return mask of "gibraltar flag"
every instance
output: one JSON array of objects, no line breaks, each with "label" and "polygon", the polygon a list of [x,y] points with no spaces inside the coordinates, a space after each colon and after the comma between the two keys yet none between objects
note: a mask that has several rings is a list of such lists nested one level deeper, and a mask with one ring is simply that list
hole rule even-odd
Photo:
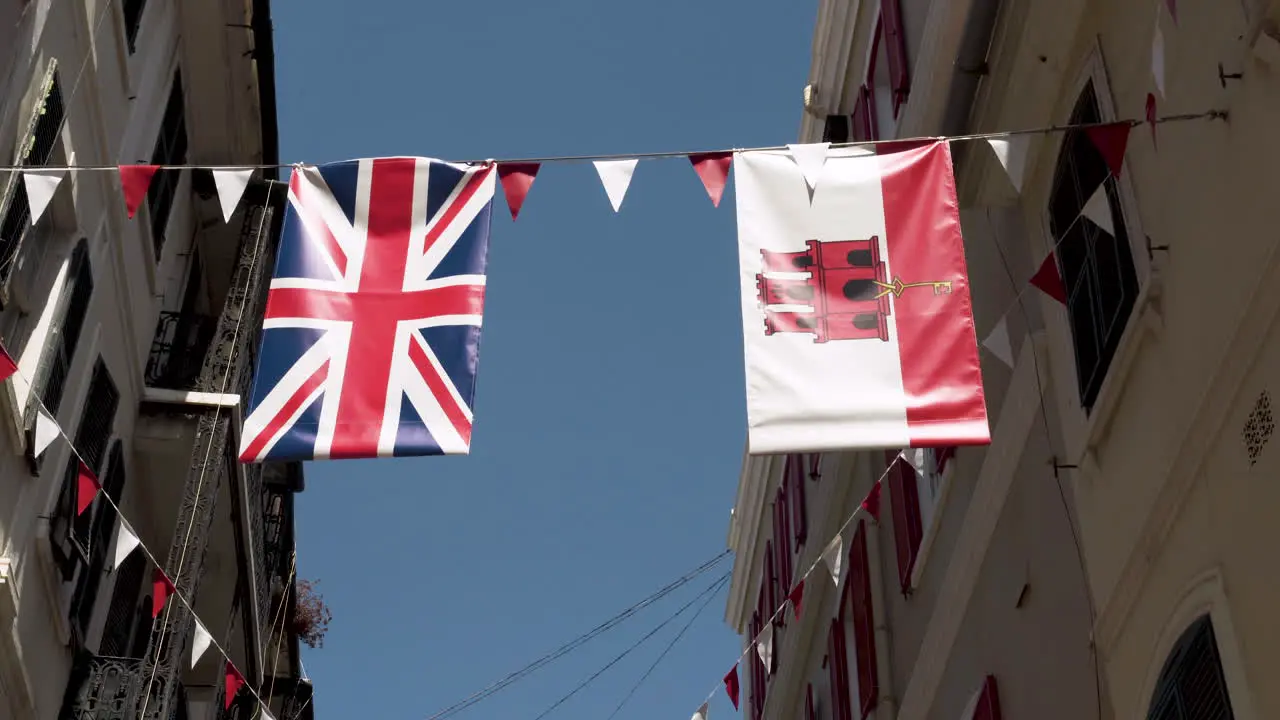
[{"label": "gibraltar flag", "polygon": [[876,150],[862,147],[832,149],[815,179],[812,199],[799,165],[786,150],[738,153],[735,162],[750,454],[858,449],[990,444],[990,438],[971,305],[951,157],[946,141],[921,143],[889,143]]}]

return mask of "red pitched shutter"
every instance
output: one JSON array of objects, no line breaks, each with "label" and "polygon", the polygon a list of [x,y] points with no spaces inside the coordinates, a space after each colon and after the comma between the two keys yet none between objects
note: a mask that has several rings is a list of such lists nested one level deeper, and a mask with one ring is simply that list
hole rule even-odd
[{"label": "red pitched shutter", "polygon": [[[749,703],[753,720],[761,720],[766,690],[766,682],[764,668],[757,649],[753,646],[748,654],[747,662],[750,668],[750,692]],[[763,627],[761,613],[758,608],[750,625],[750,632],[753,644]]]},{"label": "red pitched shutter", "polygon": [[[775,538],[777,545],[777,555],[776,560],[779,578],[779,592],[777,597],[779,604],[789,591],[791,587],[793,573],[792,548],[792,540],[790,528],[791,518],[789,503],[790,479],[784,476],[783,484],[777,492],[774,508],[774,522]],[[778,620],[779,625],[784,624],[785,613]]]},{"label": "red pitched shutter", "polygon": [[882,42],[886,43],[885,49],[889,65],[889,74],[894,100],[894,117],[897,117],[899,109],[907,100],[910,88],[910,75],[907,60],[906,46],[899,0],[881,0],[881,27],[883,31]]},{"label": "red pitched shutter", "polygon": [[850,546],[849,559],[849,572],[846,590],[849,596],[849,605],[854,632],[854,654],[856,662],[855,668],[859,693],[858,704],[859,718],[865,717],[878,702],[878,675],[875,638],[875,627],[867,547],[865,522],[859,519],[857,529]]},{"label": "red pitched shutter", "polygon": [[771,541],[766,543],[765,555],[764,600],[764,606],[761,611],[762,621],[768,622],[776,610],[780,596],[778,590],[778,580],[774,549]]},{"label": "red pitched shutter", "polygon": [[872,110],[872,93],[865,85],[859,88],[859,95],[851,117],[853,126],[852,131],[854,142],[867,141],[876,139],[875,119]]},{"label": "red pitched shutter", "polygon": [[791,498],[790,502],[792,513],[792,529],[797,550],[807,541],[807,518],[806,493],[803,460],[803,456],[796,455],[795,471],[792,477]]},{"label": "red pitched shutter", "polygon": [[1002,720],[996,680],[994,676],[988,675],[985,679],[979,700],[973,716],[973,720]]},{"label": "red pitched shutter", "polygon": [[955,455],[957,448],[954,446],[948,446],[934,449],[935,471],[940,474],[944,472],[948,463]]},{"label": "red pitched shutter", "polygon": [[914,468],[908,462],[898,457],[897,451],[888,451],[885,458],[892,463],[889,473],[890,493],[900,583],[903,594],[910,594],[912,572],[922,538],[923,528]]},{"label": "red pitched shutter", "polygon": [[842,619],[836,618],[831,621],[828,640],[828,662],[830,693],[832,703],[831,720],[852,720],[850,692],[846,648]]},{"label": "red pitched shutter", "polygon": [[813,687],[811,683],[807,685],[806,691],[805,712],[805,720],[817,720],[816,710],[813,695]]}]

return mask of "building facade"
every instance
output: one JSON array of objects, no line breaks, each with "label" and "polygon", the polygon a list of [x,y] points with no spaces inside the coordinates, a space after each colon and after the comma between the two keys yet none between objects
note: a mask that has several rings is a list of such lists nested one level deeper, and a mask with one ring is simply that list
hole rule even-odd
[{"label": "building facade", "polygon": [[[256,174],[231,222],[224,221],[210,172],[160,169],[133,219],[126,214],[119,173],[92,166],[277,163],[277,146],[270,16],[267,0],[189,2],[0,0],[0,127],[0,158],[23,167],[91,166],[66,173],[49,207],[34,226],[21,173],[0,170],[0,339],[20,371],[0,386],[0,685],[0,717],[22,720],[216,719],[262,717],[255,694],[267,700],[275,718],[312,718],[311,690],[298,657],[292,496],[303,488],[301,464],[243,465],[235,460],[242,399],[246,396],[287,189],[272,172]],[[76,452],[102,484],[91,505],[78,511]],[[35,451],[36,418],[43,406],[66,434],[40,454]],[[112,551],[123,520],[144,544],[115,568]],[[196,613],[171,594],[154,620],[157,564]],[[248,686],[226,701],[223,659],[223,647]],[[216,644],[191,664],[197,615]]]},{"label": "building facade", "polygon": [[[1280,239],[1270,219],[1280,147],[1271,136],[1280,116],[1280,1],[1125,0],[821,0],[800,140],[839,142],[988,132],[1146,118],[1150,101],[1158,118],[1223,110],[1224,116],[1134,126],[1118,178],[1082,130],[1033,134],[1017,187],[984,141],[952,143],[978,337],[1005,317],[1013,352],[1012,368],[984,349],[982,365],[993,439],[990,447],[909,450],[886,470],[898,451],[745,458],[728,541],[737,554],[726,620],[748,641],[882,476],[879,521],[863,514],[844,530],[845,574],[838,586],[820,571],[806,583],[802,616],[782,615],[770,668],[751,652],[743,659],[744,712],[753,717],[837,720],[1054,719],[1240,720],[1280,716],[1280,689],[1266,681],[1279,645],[1273,615],[1280,591],[1266,558],[1280,534],[1270,514],[1280,501],[1280,454],[1272,437],[1280,371]],[[1065,304],[1026,285],[1050,252],[1066,286]],[[1111,228],[1076,219],[1098,187],[1104,188]]]}]

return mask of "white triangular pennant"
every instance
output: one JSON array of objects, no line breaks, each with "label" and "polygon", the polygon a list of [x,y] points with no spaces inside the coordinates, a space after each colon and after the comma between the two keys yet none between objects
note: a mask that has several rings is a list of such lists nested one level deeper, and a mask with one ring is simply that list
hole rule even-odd
[{"label": "white triangular pennant", "polygon": [[1161,96],[1165,98],[1165,53],[1164,38],[1157,18],[1152,44],[1152,71],[1157,89]]},{"label": "white triangular pennant", "polygon": [[254,170],[250,169],[220,169],[211,171],[213,175],[225,221],[230,222],[231,218],[239,204]]},{"label": "white triangular pennant", "polygon": [[827,566],[834,582],[838,585],[841,577],[843,552],[843,538],[838,534],[828,545],[823,551],[821,557]]},{"label": "white triangular pennant", "polygon": [[767,670],[772,668],[773,642],[773,625],[772,620],[768,620],[757,642],[757,650],[761,660]]},{"label": "white triangular pennant", "polygon": [[275,718],[265,706],[266,705],[260,705],[260,712],[259,716],[260,720],[275,720]]},{"label": "white triangular pennant", "polygon": [[56,439],[62,434],[60,428],[56,422],[47,412],[44,408],[38,408],[34,430],[33,449],[33,456],[38,459],[51,444]]},{"label": "white triangular pennant", "polygon": [[1014,187],[1019,193],[1021,192],[1030,142],[1030,135],[1013,135],[1001,138],[989,138],[988,142]]},{"label": "white triangular pennant", "polygon": [[117,531],[114,555],[112,569],[118,569],[131,552],[139,545],[140,541],[128,524],[121,520]]},{"label": "white triangular pennant", "polygon": [[199,620],[197,620],[195,631],[192,643],[191,660],[191,668],[194,668],[200,658],[208,648],[212,641],[211,635]]},{"label": "white triangular pennant", "polygon": [[709,720],[709,702],[704,702],[694,714],[690,720]]},{"label": "white triangular pennant", "polygon": [[1011,344],[1007,326],[1006,319],[1002,317],[983,341],[982,345],[1009,368],[1013,368],[1013,358]]},{"label": "white triangular pennant", "polygon": [[926,466],[926,451],[922,448],[911,448],[903,451],[904,456],[909,460],[917,475],[923,477],[927,477],[928,473],[928,469]]},{"label": "white triangular pennant", "polygon": [[788,144],[787,147],[793,159],[799,167],[808,186],[811,190],[815,189],[830,146],[830,142],[799,144]]},{"label": "white triangular pennant", "polygon": [[1110,207],[1106,192],[1105,183],[1100,185],[1082,209],[1081,214],[1112,236],[1115,234]]},{"label": "white triangular pennant", "polygon": [[27,170],[22,173],[29,204],[31,224],[36,225],[51,201],[59,184],[66,172],[66,168],[56,169]]},{"label": "white triangular pennant", "polygon": [[632,158],[619,160],[597,160],[594,164],[614,210],[618,212],[625,196],[639,159]]}]

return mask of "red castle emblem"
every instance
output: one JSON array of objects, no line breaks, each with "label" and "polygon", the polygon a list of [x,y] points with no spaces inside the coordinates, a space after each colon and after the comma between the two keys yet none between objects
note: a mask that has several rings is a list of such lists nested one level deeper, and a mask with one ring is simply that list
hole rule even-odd
[{"label": "red castle emblem", "polygon": [[[951,293],[951,281],[933,281],[905,283],[898,277],[888,280],[885,263],[881,258],[878,235],[868,239],[820,242],[816,240],[807,241],[805,250],[791,253],[761,250],[763,272],[756,274],[759,304],[765,315],[765,334],[786,333],[813,333],[816,344],[836,340],[871,339],[889,340],[888,318],[892,311],[889,296],[900,297],[905,290],[914,287],[932,287],[935,295]],[[804,278],[766,278],[767,273],[808,273]],[[775,305],[807,306],[807,310],[770,310]]]}]

